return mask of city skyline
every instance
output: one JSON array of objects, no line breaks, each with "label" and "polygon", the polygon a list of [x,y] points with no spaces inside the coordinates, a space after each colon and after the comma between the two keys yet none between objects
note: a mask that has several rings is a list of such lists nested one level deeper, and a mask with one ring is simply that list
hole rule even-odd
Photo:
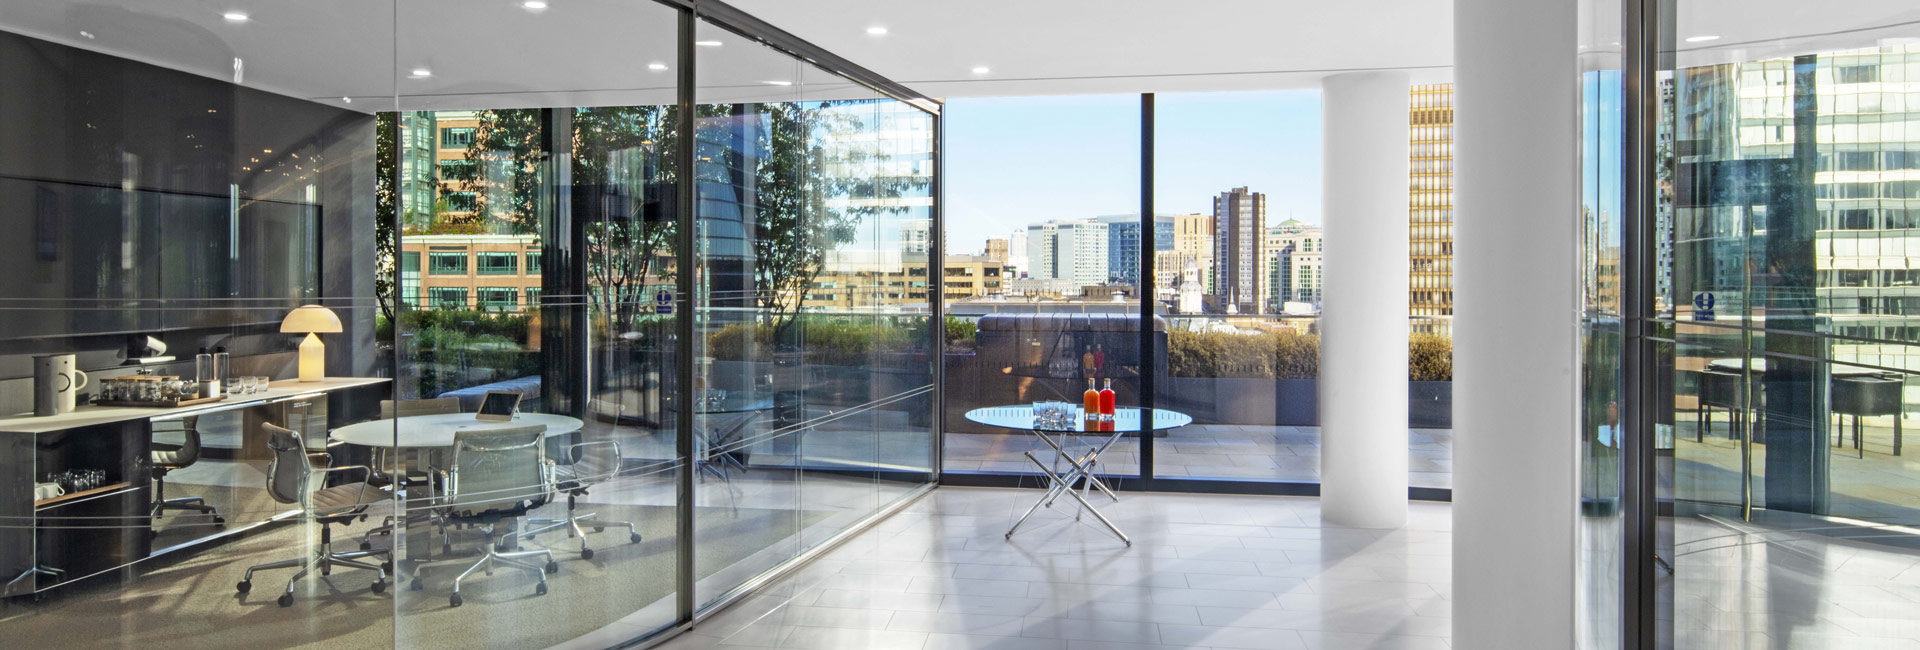
[{"label": "city skyline", "polygon": [[[946,130],[953,143],[946,154],[946,249],[949,254],[980,254],[988,238],[1004,237],[1013,229],[1044,221],[1086,219],[1139,212],[1139,97],[1135,95],[1090,95],[1086,96],[955,99],[946,106]],[[1275,220],[1295,219],[1318,226],[1321,213],[1321,110],[1318,90],[1168,94],[1156,96],[1156,214],[1165,215],[1211,212],[1213,198],[1226,188],[1254,186],[1269,196],[1269,212]]]}]

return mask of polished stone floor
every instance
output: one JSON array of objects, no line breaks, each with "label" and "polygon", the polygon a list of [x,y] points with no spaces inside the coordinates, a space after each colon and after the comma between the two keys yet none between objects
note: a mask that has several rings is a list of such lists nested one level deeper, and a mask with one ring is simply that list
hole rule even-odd
[{"label": "polished stone floor", "polygon": [[[1318,483],[1321,428],[1309,426],[1232,425],[1210,424],[1182,427],[1155,441],[1155,475],[1162,476]],[[947,436],[943,467],[948,471],[1028,473],[1034,468],[1022,455],[1026,450],[1045,449],[1045,445],[1026,433],[1001,434],[951,433]],[[1453,432],[1447,429],[1409,429],[1409,484],[1416,487],[1451,488]],[[1103,457],[1109,474],[1123,475],[1139,473],[1139,441],[1123,438]]]},{"label": "polished stone floor", "polygon": [[1041,492],[1034,490],[943,487],[815,561],[661,646],[669,650],[742,647],[860,649],[875,648],[1088,649],[1143,650],[1152,648],[1417,649],[1450,648],[1450,505],[1414,502],[1409,526],[1392,532],[1321,526],[1316,498],[1129,493],[1101,509],[1135,539],[1130,548],[1064,503],[1042,511],[1010,540],[1003,533]]}]

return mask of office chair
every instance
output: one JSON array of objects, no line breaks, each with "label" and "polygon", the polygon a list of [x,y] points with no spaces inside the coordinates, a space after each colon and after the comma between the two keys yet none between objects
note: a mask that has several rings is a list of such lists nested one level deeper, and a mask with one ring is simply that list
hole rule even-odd
[{"label": "office chair", "polygon": [[[515,520],[552,499],[544,447],[545,425],[457,431],[448,470],[442,472],[439,480],[444,492],[434,498],[431,506],[449,522],[474,524],[488,536],[480,558],[455,579],[449,604],[457,608],[464,602],[460,593],[461,583],[477,570],[491,571],[496,563],[531,571],[540,579],[534,594],[543,596],[548,590],[545,575],[559,571],[550,550],[515,551]],[[419,577],[421,569],[455,560],[443,560],[415,565],[410,586],[414,591],[424,589]],[[519,560],[540,555],[547,561],[543,567]]]},{"label": "office chair", "polygon": [[[179,420],[184,439],[180,446],[154,444],[150,451],[148,463],[155,496],[151,505],[150,518],[154,523],[168,510],[186,510],[211,515],[213,524],[222,526],[225,522],[214,507],[205,504],[203,497],[184,497],[169,499],[165,497],[165,477],[171,471],[185,468],[198,461],[201,451],[201,436],[197,429],[197,417],[187,417]],[[148,533],[150,538],[158,535],[158,530],[150,527]]]},{"label": "office chair", "polygon": [[[589,488],[619,476],[623,465],[623,458],[619,444],[612,439],[583,441],[563,448],[561,458],[571,461],[565,464],[549,462],[554,488],[567,493],[567,516],[559,519],[528,518],[527,525],[536,527],[519,534],[529,540],[541,533],[565,527],[571,537],[578,537],[581,543],[580,554],[583,559],[591,560],[595,552],[589,546],[579,522],[590,520],[596,533],[610,526],[623,526],[629,531],[631,544],[643,541],[634,524],[627,522],[597,520],[597,513],[576,514],[578,497],[587,495]],[[607,434],[609,439],[624,413],[624,403],[616,409],[612,423],[605,428],[594,426],[581,430],[584,436],[589,430]]]},{"label": "office chair", "polygon": [[304,517],[322,525],[320,547],[311,556],[256,565],[247,569],[242,581],[236,584],[237,592],[243,594],[250,592],[253,574],[260,570],[300,567],[276,602],[283,608],[293,604],[293,590],[298,581],[317,569],[325,576],[336,566],[377,571],[378,577],[370,589],[377,594],[384,591],[391,560],[376,564],[360,561],[364,558],[388,554],[386,550],[366,550],[337,553],[332,551],[331,525],[347,523],[357,517],[363,518],[367,507],[387,498],[387,493],[364,481],[314,489],[314,478],[338,472],[359,471],[365,476],[371,475],[371,469],[362,465],[334,467],[313,467],[313,461],[327,462],[331,458],[326,454],[309,452],[296,432],[270,424],[262,424],[269,437],[268,445],[274,454],[267,477],[267,491],[274,500],[283,504],[298,504]]},{"label": "office chair", "polygon": [[[447,397],[443,398],[409,400],[379,400],[379,418],[384,420],[404,417],[461,413],[459,398]],[[395,528],[393,517],[388,515],[380,525],[364,534],[359,547],[364,551],[372,548],[372,538],[377,535],[391,535]],[[374,450],[374,466],[384,468],[392,467],[387,458],[389,449],[377,446]],[[430,475],[423,472],[403,475],[405,481],[424,482],[430,479]],[[380,485],[392,482],[392,478],[376,472],[376,478],[369,482]],[[439,461],[437,452],[429,453],[428,465]],[[444,524],[430,515],[427,520],[434,523],[440,523],[444,537]],[[409,521],[420,521],[417,517]]]}]

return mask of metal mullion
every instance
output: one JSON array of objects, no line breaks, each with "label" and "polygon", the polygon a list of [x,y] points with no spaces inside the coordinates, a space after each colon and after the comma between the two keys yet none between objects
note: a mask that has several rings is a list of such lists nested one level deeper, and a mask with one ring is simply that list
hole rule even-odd
[{"label": "metal mullion", "polygon": [[[687,394],[694,384],[694,300],[696,194],[695,172],[698,122],[695,118],[696,8],[686,7],[679,10],[677,53],[678,65],[677,91],[678,113],[675,127],[678,132],[676,195],[676,285],[678,313],[674,324],[677,341],[675,345],[677,390]],[[676,413],[676,456],[679,460],[676,518],[677,544],[675,621],[682,625],[691,625],[695,609],[694,522],[694,409],[684,404]]]},{"label": "metal mullion", "polygon": [[1142,93],[1140,108],[1140,174],[1139,178],[1141,223],[1137,286],[1140,292],[1139,339],[1140,374],[1139,385],[1142,430],[1139,435],[1139,478],[1149,490],[1154,482],[1155,432],[1150,424],[1154,421],[1155,391],[1154,375],[1157,370],[1154,360],[1156,340],[1154,334],[1155,309],[1154,218],[1155,197],[1154,193],[1155,93]]},{"label": "metal mullion", "polygon": [[1626,650],[1654,650],[1656,641],[1657,599],[1654,580],[1657,539],[1657,508],[1654,424],[1658,394],[1656,347],[1647,334],[1653,312],[1655,235],[1653,184],[1657,103],[1655,70],[1658,59],[1656,21],[1659,0],[1624,0],[1622,8],[1622,213],[1622,340],[1621,378],[1625,385],[1621,458],[1623,515],[1622,536],[1622,647]]}]

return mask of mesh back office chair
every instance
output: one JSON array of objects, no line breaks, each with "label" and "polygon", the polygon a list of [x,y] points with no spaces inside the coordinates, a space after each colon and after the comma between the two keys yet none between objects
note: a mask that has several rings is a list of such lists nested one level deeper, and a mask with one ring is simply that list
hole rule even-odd
[{"label": "mesh back office chair", "polygon": [[[462,604],[461,583],[477,570],[491,570],[496,563],[531,571],[540,579],[534,594],[547,594],[546,574],[559,571],[549,550],[511,551],[519,535],[514,533],[515,520],[552,499],[544,447],[545,424],[529,426],[456,432],[450,467],[441,478],[442,494],[436,496],[431,507],[451,522],[477,524],[488,536],[480,558],[455,579],[449,603],[456,608]],[[423,590],[418,574],[427,566],[448,563],[450,559],[415,565],[410,589]],[[544,567],[518,560],[541,555],[546,561]]]},{"label": "mesh back office chair", "polygon": [[[151,505],[150,519],[154,524],[168,510],[189,510],[212,516],[212,524],[221,526],[225,521],[214,507],[205,504],[203,497],[184,497],[169,499],[165,497],[165,477],[171,471],[185,468],[198,461],[201,451],[201,436],[197,429],[198,417],[187,417],[179,420],[184,438],[182,444],[177,447],[169,445],[154,444],[150,450],[149,459],[150,476],[154,487],[154,499]],[[149,537],[158,536],[158,529],[149,527]]]},{"label": "mesh back office chair", "polygon": [[[588,495],[588,489],[619,476],[623,465],[623,456],[619,444],[611,439],[624,413],[624,403],[615,408],[613,420],[604,426],[590,424],[581,431],[584,441],[563,447],[557,461],[550,462],[554,487],[567,493],[567,515],[561,519],[528,518],[528,526],[538,526],[520,534],[529,540],[538,534],[566,527],[570,537],[578,537],[581,543],[580,554],[583,559],[592,559],[594,552],[589,546],[579,522],[590,520],[596,533],[610,526],[626,527],[632,544],[643,540],[632,522],[598,520],[597,513],[577,513],[577,497]],[[592,406],[604,407],[604,403],[596,401]]]},{"label": "mesh back office chair", "polygon": [[[379,419],[390,420],[395,418],[427,415],[454,414],[461,412],[459,400],[451,397],[443,398],[411,400],[379,400]],[[366,532],[359,548],[367,550],[372,548],[371,540],[376,535],[391,535],[394,529],[393,517],[389,516],[383,521],[382,525]],[[393,466],[386,457],[390,449],[377,446],[374,450],[374,466],[385,469]],[[431,476],[423,471],[403,475],[410,482],[426,482]],[[380,484],[391,482],[391,478],[376,473],[373,483]],[[432,458],[427,461],[431,464],[438,458]],[[427,517],[431,521],[438,522],[437,518]],[[418,517],[409,519],[417,522]]]},{"label": "mesh back office chair", "polygon": [[[290,580],[277,602],[282,608],[292,605],[294,585],[317,568],[325,576],[336,566],[376,571],[379,576],[371,586],[373,593],[383,593],[391,560],[377,564],[359,561],[364,558],[387,554],[386,550],[334,553],[331,547],[331,525],[347,523],[357,517],[363,518],[367,507],[386,498],[388,494],[363,480],[372,472],[367,466],[327,467],[323,464],[331,459],[326,453],[309,452],[296,432],[270,424],[263,424],[273,456],[267,477],[267,492],[278,503],[299,505],[304,516],[322,525],[320,547],[310,556],[257,565],[249,568],[235,589],[242,594],[250,592],[253,574],[260,570],[295,567],[302,567]],[[337,472],[361,471],[363,481],[314,489],[314,478]],[[314,467],[313,461],[321,461],[324,466]]]}]

